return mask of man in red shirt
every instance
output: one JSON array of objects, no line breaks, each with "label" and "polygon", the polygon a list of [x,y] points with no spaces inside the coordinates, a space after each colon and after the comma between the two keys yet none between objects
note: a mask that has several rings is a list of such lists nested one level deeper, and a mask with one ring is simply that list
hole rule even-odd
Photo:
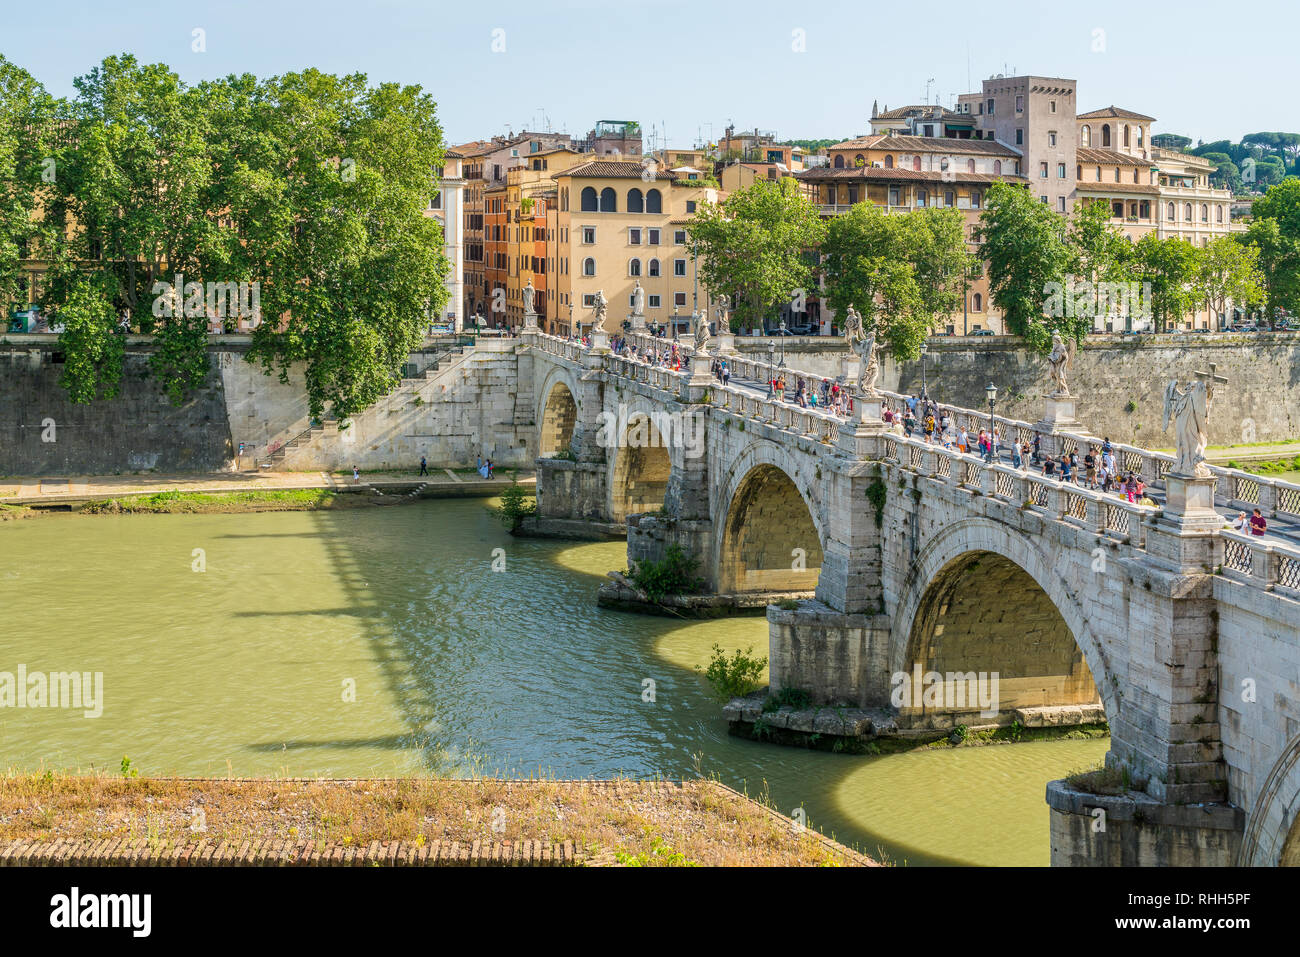
[{"label": "man in red shirt", "polygon": [[1250,518],[1251,534],[1257,536],[1264,536],[1267,527],[1267,523],[1259,508],[1254,508],[1252,517]]}]

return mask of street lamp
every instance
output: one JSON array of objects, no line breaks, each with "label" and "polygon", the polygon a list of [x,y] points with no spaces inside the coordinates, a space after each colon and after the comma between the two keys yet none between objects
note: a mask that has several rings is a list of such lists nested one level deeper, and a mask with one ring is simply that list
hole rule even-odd
[{"label": "street lamp", "polygon": [[785,346],[786,324],[784,320],[782,320],[779,325],[781,348],[781,354],[778,368],[785,368]]},{"label": "street lamp", "polygon": [[990,381],[985,390],[988,401],[990,412],[989,447],[990,451],[988,461],[992,462],[997,452],[994,442],[995,428],[995,407],[997,395],[997,389]]},{"label": "street lamp", "polygon": [[922,366],[923,383],[922,396],[922,400],[928,400],[928,394],[926,386],[926,375],[925,356],[928,350],[928,344],[924,339],[920,346],[920,350]]},{"label": "street lamp", "polygon": [[[768,377],[768,397],[770,398],[774,395],[776,375],[774,371],[770,371]],[[769,359],[769,367],[775,367],[775,352],[776,348],[775,343],[768,343]]]},{"label": "street lamp", "polygon": [[672,314],[672,339],[674,343],[679,342],[678,323],[678,308],[677,304],[674,304]]}]

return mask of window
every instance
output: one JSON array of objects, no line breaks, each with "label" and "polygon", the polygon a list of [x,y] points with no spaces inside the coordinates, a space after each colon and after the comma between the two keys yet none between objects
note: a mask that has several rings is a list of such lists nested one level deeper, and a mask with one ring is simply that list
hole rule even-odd
[{"label": "window", "polygon": [[1015,99],[1015,109],[1018,114],[1024,112],[1024,95],[1017,95]]},{"label": "window", "polygon": [[921,157],[918,155],[912,157],[912,170],[917,172],[921,171],[922,165]]},{"label": "window", "polygon": [[582,303],[584,307],[593,307],[595,299],[594,294],[584,294],[582,298]]},{"label": "window", "polygon": [[1080,131],[1080,142],[1083,147],[1091,147],[1091,133],[1090,126],[1085,124]]},{"label": "window", "polygon": [[651,258],[647,264],[647,275],[650,277],[660,277],[660,261],[656,258]]},{"label": "window", "polygon": [[973,311],[978,313],[982,311],[982,295],[979,293],[974,293],[973,302],[974,307]]},{"label": "window", "polygon": [[1136,144],[1139,148],[1143,146],[1144,132],[1142,125],[1135,126],[1136,136]]},{"label": "window", "polygon": [[641,228],[629,228],[628,233],[628,240],[630,245],[641,245]]},{"label": "window", "polygon": [[1046,195],[1042,195],[1041,197],[1040,195],[1040,201],[1043,205],[1048,203],[1048,198]]},{"label": "window", "polygon": [[1062,196],[1058,198],[1058,211],[1062,213],[1066,212],[1066,198]]},{"label": "window", "polygon": [[595,276],[596,272],[595,262],[593,258],[589,257],[583,260],[583,276]]},{"label": "window", "polygon": [[[646,194],[645,211],[648,213],[662,213],[662,200],[660,191],[657,189],[649,189]],[[693,212],[694,208],[693,203],[688,203],[688,211]]]},{"label": "window", "polygon": [[1104,124],[1102,128],[1102,147],[1107,148],[1111,147],[1111,129],[1109,124]]},{"label": "window", "polygon": [[1057,168],[1057,177],[1062,179],[1066,178],[1066,163],[1058,163]]},{"label": "window", "polygon": [[1082,180],[1082,168],[1081,164],[1076,166],[1076,180]]},{"label": "window", "polygon": [[953,207],[955,198],[953,190],[946,190],[944,196],[944,203],[945,207]]},{"label": "window", "polygon": [[1114,182],[1120,182],[1120,170],[1118,166],[1114,169]]},{"label": "window", "polygon": [[1049,131],[1048,136],[1048,145],[1051,147],[1055,147],[1057,144],[1057,135],[1055,131]]},{"label": "window", "polygon": [[994,174],[999,176],[1002,172],[1002,164],[1001,160],[994,160]]},{"label": "window", "polygon": [[600,212],[617,212],[617,196],[614,188],[606,187],[600,192]]},{"label": "window", "polygon": [[900,187],[894,186],[890,186],[888,194],[888,206],[900,206]]},{"label": "window", "polygon": [[644,211],[644,205],[642,193],[638,188],[634,188],[628,191],[627,200],[627,213],[640,213]]},{"label": "window", "polygon": [[884,167],[887,169],[892,169],[894,166],[894,159],[892,155],[886,155],[884,162]]},{"label": "window", "polygon": [[629,261],[628,274],[631,277],[641,277],[641,260],[634,258]]},{"label": "window", "polygon": [[687,242],[686,232],[685,230],[676,230],[674,233],[674,245],[683,245]]},{"label": "window", "polygon": [[1053,101],[1049,101],[1049,112],[1053,114],[1057,112],[1057,104],[1055,100],[1051,100]]},{"label": "window", "polygon": [[1167,218],[1170,222],[1176,220],[1176,208],[1174,203],[1170,202],[1167,207]]},{"label": "window", "polygon": [[581,192],[580,207],[581,211],[591,212],[598,211],[597,195],[596,190],[592,187],[585,187]]},{"label": "window", "polygon": [[973,174],[976,172],[976,163],[974,159],[967,159],[967,172]]},{"label": "window", "polygon": [[919,207],[925,207],[928,199],[928,193],[926,189],[922,188],[918,188],[916,191],[916,198],[915,205]]},{"label": "window", "polygon": [[1040,177],[1044,178],[1048,176],[1048,166],[1047,162],[1040,162]]},{"label": "window", "polygon": [[1130,137],[1130,128],[1128,124],[1123,124],[1123,144],[1125,148],[1129,148],[1131,146]]},{"label": "window", "polygon": [[594,227],[582,227],[582,243],[586,245],[596,244],[596,231]]},{"label": "window", "polygon": [[988,115],[994,115],[995,109],[994,110],[995,101],[992,97],[986,100],[986,111]]},{"label": "window", "polygon": [[1188,222],[1192,222],[1193,218],[1193,211],[1191,203],[1186,203],[1184,210],[1184,221]]},{"label": "window", "polygon": [[978,190],[971,193],[971,200],[972,208],[977,209],[981,208],[981,194]]},{"label": "window", "polygon": [[660,229],[654,228],[648,229],[648,235],[647,244],[656,246],[660,244]]},{"label": "window", "polygon": [[686,260],[683,258],[673,260],[673,272],[674,276],[683,277],[687,275],[686,266]]},{"label": "window", "polygon": [[1150,201],[1145,200],[1140,202],[1139,207],[1139,216],[1143,219],[1150,219],[1151,212],[1150,207]]},{"label": "window", "polygon": [[1216,207],[1216,222],[1221,224],[1224,221],[1223,216],[1223,207],[1220,205]]},{"label": "window", "polygon": [[1201,211],[1201,220],[1204,224],[1209,222],[1209,208],[1207,204],[1202,204]]},{"label": "window", "polygon": [[844,168],[844,158],[842,154],[839,154],[834,157],[833,168],[840,169]]},{"label": "window", "polygon": [[1015,141],[1017,145],[1022,145],[1024,140],[1023,133],[1024,133],[1023,128],[1017,128],[1015,134]]},{"label": "window", "polygon": [[652,294],[647,297],[647,303],[650,308],[659,308],[661,304],[661,296],[657,294]]},{"label": "window", "polygon": [[692,214],[696,212],[696,201],[692,200],[688,200],[686,203],[686,211],[688,214]]},{"label": "window", "polygon": [[676,292],[674,295],[674,304],[677,306],[686,306],[686,292]]},{"label": "window", "polygon": [[1123,218],[1123,201],[1112,201],[1112,218]]}]

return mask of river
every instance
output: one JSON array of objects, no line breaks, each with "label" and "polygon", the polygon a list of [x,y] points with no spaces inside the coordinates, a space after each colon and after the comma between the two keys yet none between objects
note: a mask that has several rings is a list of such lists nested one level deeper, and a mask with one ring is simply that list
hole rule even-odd
[{"label": "river", "polygon": [[697,666],[707,662],[712,644],[766,653],[766,621],[760,617],[691,622],[601,610],[593,599],[605,571],[625,565],[623,544],[513,540],[477,499],[356,510],[220,515],[50,516],[0,525],[0,670],[103,672],[104,712],[95,719],[70,710],[0,709],[0,763],[15,769],[117,770],[124,755],[141,774],[344,776],[431,774],[584,777],[710,775],[752,794],[765,793],[787,814],[802,806],[812,825],[875,856],[900,864],[1048,864],[1047,780],[1101,761],[1106,740],[1064,740],[866,757],[813,752],[731,738]]}]

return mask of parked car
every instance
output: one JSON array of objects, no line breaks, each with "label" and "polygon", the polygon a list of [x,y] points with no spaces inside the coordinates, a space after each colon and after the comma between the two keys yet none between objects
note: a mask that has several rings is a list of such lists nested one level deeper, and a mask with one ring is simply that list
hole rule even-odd
[{"label": "parked car", "polygon": [[972,336],[991,336],[995,335],[994,331],[987,329],[978,329],[968,334]]}]

